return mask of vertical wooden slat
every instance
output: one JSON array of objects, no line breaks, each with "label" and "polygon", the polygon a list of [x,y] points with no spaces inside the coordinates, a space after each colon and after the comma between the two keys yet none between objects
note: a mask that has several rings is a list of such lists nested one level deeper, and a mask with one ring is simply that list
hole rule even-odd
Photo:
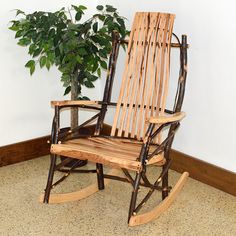
[{"label": "vertical wooden slat", "polygon": [[[159,32],[161,36],[160,38],[159,36],[160,41],[159,43],[161,46],[162,38],[163,30],[165,29],[164,24],[163,22],[165,21],[165,17],[161,14],[161,23],[160,27]],[[158,66],[157,71],[159,71],[159,66],[162,64],[158,62],[161,62],[161,57],[160,60],[159,58],[157,62]],[[144,107],[141,107],[140,112],[143,116],[144,111]],[[145,122],[145,120],[141,120],[140,118],[139,123],[138,125],[141,126],[141,124]],[[143,128],[142,126],[142,130],[144,134],[145,132],[145,124]],[[145,96],[148,91],[146,91],[148,89],[144,88],[145,89]],[[156,93],[157,87],[155,87],[154,93]],[[161,75],[159,79],[160,80],[162,80]],[[158,106],[156,107],[158,108],[160,107]],[[159,74],[160,73],[156,74],[159,75]],[[145,119],[142,117],[141,117],[141,118]],[[156,104],[154,105],[156,106]],[[161,51],[160,52],[161,54]]]},{"label": "vertical wooden slat", "polygon": [[170,44],[174,19],[174,15],[162,13],[136,13],[134,22],[130,36],[130,41],[128,46],[125,69],[122,79],[121,89],[113,124],[111,134],[113,137],[116,133],[117,128],[118,130],[117,136],[123,136],[128,137],[131,133],[131,137],[137,137],[138,139],[142,139],[145,133],[146,127],[145,121],[148,116],[153,115],[159,116],[159,108],[162,113],[165,108],[169,77],[169,68]]},{"label": "vertical wooden slat", "polygon": [[169,16],[165,18],[165,26],[162,43],[161,57],[160,61],[161,60],[160,77],[159,87],[158,92],[157,107],[160,108],[162,96],[163,88],[164,77],[165,67],[165,56],[166,44],[166,40],[168,27],[167,27],[169,23]]},{"label": "vertical wooden slat", "polygon": [[129,66],[130,56],[133,43],[133,36],[135,32],[136,28],[136,24],[138,23],[140,16],[141,15],[137,14],[136,13],[133,25],[131,31],[130,36],[130,40],[128,46],[127,52],[126,54],[125,69],[123,75],[122,83],[120,91],[120,94],[118,99],[116,111],[115,115],[111,132],[111,136],[114,136],[115,134],[118,119],[121,106],[122,99],[123,97],[124,91],[126,84],[127,77],[126,76]]},{"label": "vertical wooden slat", "polygon": [[168,90],[169,79],[170,63],[170,50],[171,38],[172,34],[170,34],[170,32],[172,32],[174,20],[174,15],[170,16],[170,21],[169,32],[167,39],[167,45],[166,56],[165,60],[166,58],[165,77],[164,89],[162,102],[161,107],[161,112],[163,115],[166,106],[166,102]]},{"label": "vertical wooden slat", "polygon": [[[147,51],[146,58],[145,71],[144,76],[144,80],[143,87],[141,104],[140,111],[138,117],[138,124],[137,137],[138,139],[142,138],[142,136],[143,122],[145,122],[144,113],[144,107],[146,104],[146,97],[148,93],[149,78],[149,68],[150,54],[150,50],[152,47],[151,43],[151,38],[152,28],[154,31],[154,28],[151,21],[151,16],[149,13],[150,20],[149,29],[149,33],[147,45],[145,42],[145,46],[147,47],[146,53]],[[146,107],[146,109],[150,109],[148,108]],[[153,14],[155,14],[154,12]]]},{"label": "vertical wooden slat", "polygon": [[135,137],[136,133],[136,125],[138,118],[138,112],[136,112],[140,109],[138,107],[140,104],[140,99],[141,101],[142,97],[140,97],[142,93],[143,79],[143,75],[145,71],[145,65],[144,67],[145,61],[146,45],[145,46],[146,41],[143,45],[144,49],[144,53],[142,59],[142,61],[140,67],[140,71],[138,87],[135,101],[134,105],[136,106],[134,108],[133,119],[131,133],[131,137]]},{"label": "vertical wooden slat", "polygon": [[124,129],[124,124],[127,111],[127,105],[129,100],[131,89],[130,91],[131,84],[135,78],[134,79],[135,63],[138,55],[139,43],[140,39],[141,39],[140,35],[142,35],[143,31],[143,21],[144,23],[146,19],[146,15],[145,17],[140,17],[140,18],[137,29],[136,30],[136,34],[135,34],[133,39],[134,43],[134,46],[132,55],[132,59],[128,75],[128,79],[125,96],[123,102],[122,112],[120,120],[120,125],[118,133],[118,136],[121,136],[122,132]]},{"label": "vertical wooden slat", "polygon": [[[152,54],[150,64],[150,86],[148,94],[147,92],[147,97],[145,113],[144,122],[144,129],[143,134],[144,134],[147,128],[147,125],[146,120],[152,109],[148,108],[150,107],[150,102],[151,98],[155,92],[155,85],[154,87],[155,81],[155,76],[154,72],[155,68],[154,62],[155,63],[156,50],[157,46],[157,34],[158,30],[155,30],[153,37],[153,40],[151,41],[152,45]],[[160,18],[158,14],[157,16],[155,16],[156,21],[153,27],[156,29],[158,28],[159,18]]]},{"label": "vertical wooden slat", "polygon": [[[141,74],[140,71],[141,70],[140,65],[142,66],[146,48],[145,43],[147,41],[148,35],[148,26],[149,26],[147,18],[149,16],[146,16],[146,21],[144,29],[142,31],[141,36],[138,43],[139,47],[139,52],[137,58],[136,64],[137,66],[134,72],[134,81],[133,88],[131,92],[131,98],[129,102],[130,104],[134,104],[135,95],[136,95],[138,91],[137,90],[138,78],[140,75]],[[127,137],[130,131],[131,122],[131,116],[133,109],[133,108],[131,105],[128,109],[127,121],[125,129],[125,136]]]},{"label": "vertical wooden slat", "polygon": [[[169,14],[164,18],[162,19],[164,20],[163,23],[164,25],[163,34],[161,37],[160,45],[162,44],[160,51],[161,55],[160,61],[159,76],[159,84],[158,88],[156,105],[157,109],[156,112],[156,116],[158,116],[163,113],[158,111],[161,107],[161,101],[163,98],[163,89],[165,69],[165,64],[166,46],[166,40],[168,31],[169,19]],[[162,142],[161,141],[161,134],[159,134],[154,141],[158,143]],[[157,126],[156,129],[158,128]]]},{"label": "vertical wooden slat", "polygon": [[152,115],[158,116],[159,114],[159,107],[157,106],[157,102],[156,100],[158,96],[159,80],[160,69],[161,61],[161,46],[164,29],[164,22],[163,18],[165,18],[161,15],[160,25],[159,27],[157,43],[157,48],[156,46],[157,54],[156,64],[155,71],[155,82],[154,86],[155,88],[152,100],[152,111],[156,106],[156,112]]}]

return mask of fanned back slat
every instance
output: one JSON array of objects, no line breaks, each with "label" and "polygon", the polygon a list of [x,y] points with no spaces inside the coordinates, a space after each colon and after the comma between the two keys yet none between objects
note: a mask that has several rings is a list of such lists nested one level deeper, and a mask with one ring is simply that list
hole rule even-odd
[{"label": "fanned back slat", "polygon": [[140,139],[144,137],[147,126],[146,119],[151,116],[158,116],[164,113],[168,89],[170,58],[170,48],[172,32],[174,20],[174,15],[164,13],[142,12],[137,12],[135,16],[134,22],[132,27],[126,56],[125,69],[123,75],[120,93],[118,100],[117,106],[111,133],[112,136],[119,136],[130,137]]}]

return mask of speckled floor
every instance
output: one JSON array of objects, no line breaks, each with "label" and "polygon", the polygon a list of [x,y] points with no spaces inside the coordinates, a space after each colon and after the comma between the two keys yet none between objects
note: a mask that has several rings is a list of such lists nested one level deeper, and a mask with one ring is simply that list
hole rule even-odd
[{"label": "speckled floor", "polygon": [[[148,224],[131,228],[127,227],[127,211],[129,203],[129,194],[131,190],[130,186],[124,183],[112,181],[106,189],[97,193],[86,199],[76,202],[53,205],[47,205],[38,203],[38,197],[44,188],[46,180],[49,157],[43,157],[37,159],[5,167],[0,168],[0,235],[20,236],[37,235],[44,236],[48,235],[63,236],[83,235],[110,236],[116,235],[139,236],[146,235],[150,236],[163,235],[196,235],[200,236],[209,235],[236,235],[236,198],[225,193],[189,178],[185,187],[173,205],[159,218]],[[96,180],[94,175],[90,177],[77,174],[72,174],[68,179],[55,189],[55,191],[74,191]],[[171,182],[175,182],[180,175],[175,172],[171,172]]]}]

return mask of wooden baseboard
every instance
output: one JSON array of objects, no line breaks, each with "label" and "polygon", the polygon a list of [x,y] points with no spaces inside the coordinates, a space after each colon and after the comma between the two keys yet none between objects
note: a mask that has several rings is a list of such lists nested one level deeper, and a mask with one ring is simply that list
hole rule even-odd
[{"label": "wooden baseboard", "polygon": [[[50,153],[50,144],[47,142],[50,138],[49,134],[48,136],[45,136],[25,141],[0,147],[0,167],[25,161],[39,157],[47,155]],[[104,126],[103,134],[108,133],[110,133],[109,132],[111,128],[108,124]],[[88,131],[92,133],[94,132],[95,126],[93,125],[89,125],[91,126],[87,126],[87,130],[85,131]]]},{"label": "wooden baseboard", "polygon": [[[173,161],[172,164],[171,169],[181,173],[187,170],[192,178],[209,185],[228,193],[236,196],[236,173],[234,173],[216,166],[210,164],[175,150],[171,150],[171,156]],[[0,147],[0,167],[3,166],[20,162],[32,159],[49,154],[49,145],[47,142],[50,136],[46,136],[34,139],[18,143]],[[110,127],[106,125],[103,132],[105,134],[109,133]]]},{"label": "wooden baseboard", "polygon": [[232,172],[216,166],[195,158],[184,153],[174,150],[171,151],[171,156],[173,161],[171,167],[171,169],[181,173],[185,171],[189,171],[190,177],[204,183],[216,188],[233,195],[236,196],[236,173]]},{"label": "wooden baseboard", "polygon": [[46,136],[42,137],[25,141],[13,144],[0,147],[0,167],[28,160],[32,159],[49,154],[49,150],[50,146],[47,142],[49,138],[49,136]]}]

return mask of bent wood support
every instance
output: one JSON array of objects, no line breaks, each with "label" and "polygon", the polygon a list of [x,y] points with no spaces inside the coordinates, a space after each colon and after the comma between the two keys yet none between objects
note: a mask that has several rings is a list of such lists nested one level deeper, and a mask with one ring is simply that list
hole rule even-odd
[{"label": "bent wood support", "polygon": [[168,197],[163,200],[157,207],[150,211],[146,213],[140,215],[132,216],[131,217],[129,222],[129,226],[135,226],[147,223],[150,221],[151,221],[160,216],[172,203],[176,198],[178,194],[181,190],[186,182],[187,178],[188,178],[189,174],[188,172],[184,172],[181,176],[180,178],[173,189],[170,193]]},{"label": "bent wood support", "polygon": [[[66,193],[50,194],[49,201],[48,203],[51,204],[61,203],[68,202],[77,201],[86,198],[95,193],[99,191],[97,183],[93,184],[92,184],[78,191]],[[119,173],[119,170],[117,169],[113,169],[108,173],[111,175],[115,175]],[[42,203],[43,203],[44,195],[45,194],[41,194],[39,198],[39,202]],[[110,181],[110,179],[105,179],[105,185],[109,183]]]}]

